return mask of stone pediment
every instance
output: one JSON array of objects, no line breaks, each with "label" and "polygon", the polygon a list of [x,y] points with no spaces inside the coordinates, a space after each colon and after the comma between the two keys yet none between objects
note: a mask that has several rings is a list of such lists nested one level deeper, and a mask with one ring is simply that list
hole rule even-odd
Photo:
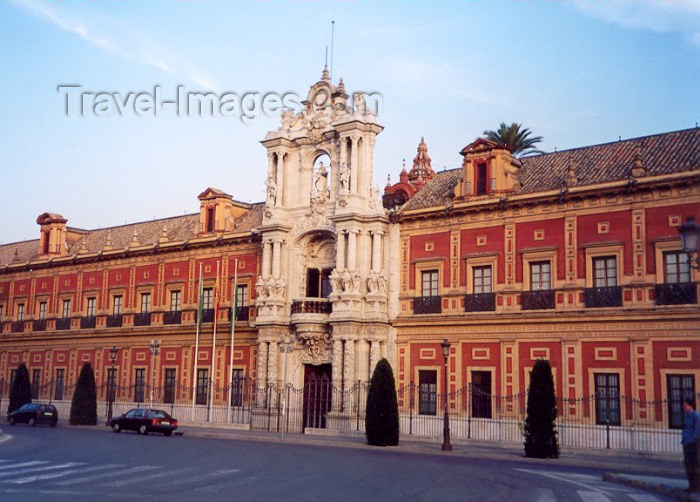
[{"label": "stone pediment", "polygon": [[496,149],[503,149],[507,150],[506,146],[484,138],[479,138],[463,148],[460,152],[461,155],[464,156],[475,153],[480,153]]}]

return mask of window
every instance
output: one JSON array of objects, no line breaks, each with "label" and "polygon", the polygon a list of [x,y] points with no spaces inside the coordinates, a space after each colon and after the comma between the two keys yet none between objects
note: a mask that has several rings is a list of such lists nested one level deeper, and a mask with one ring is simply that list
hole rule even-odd
[{"label": "window", "polygon": [[122,295],[118,295],[113,297],[113,315],[121,315],[122,313]]},{"label": "window", "polygon": [[616,257],[612,256],[605,257],[593,258],[594,282],[594,287],[598,288],[611,287],[617,286],[617,276]]},{"label": "window", "polygon": [[208,369],[198,369],[197,372],[196,400],[196,404],[201,405],[206,405],[207,403],[208,385],[209,381],[208,374]]},{"label": "window", "polygon": [[202,309],[213,309],[213,288],[204,288],[202,294]]},{"label": "window", "polygon": [[242,285],[237,285],[236,302],[236,306],[241,307],[248,306],[248,284]]},{"label": "window", "polygon": [[179,291],[171,291],[170,300],[170,311],[175,312],[180,311],[181,309],[181,291],[177,290]]},{"label": "window", "polygon": [[208,207],[206,210],[206,232],[213,232],[214,230],[214,224],[215,220],[214,218],[215,212],[215,208],[213,207]]},{"label": "window", "polygon": [[474,294],[491,293],[492,291],[492,266],[479,266],[477,267],[473,267],[473,290]]},{"label": "window", "polygon": [[144,401],[145,377],[145,368],[139,368],[135,370],[135,389],[134,402],[140,403]]},{"label": "window", "polygon": [[47,302],[43,301],[39,303],[39,319],[41,320],[45,320],[47,315]]},{"label": "window", "polygon": [[165,381],[164,392],[164,403],[172,404],[175,400],[176,378],[176,368],[165,368],[165,376],[164,383]]},{"label": "window", "polygon": [[620,406],[620,388],[619,375],[616,373],[595,374],[596,424],[601,425],[621,425]]},{"label": "window", "polygon": [[39,399],[39,391],[41,384],[41,369],[33,369],[32,375],[31,390],[31,395],[32,399]]},{"label": "window", "polygon": [[54,392],[54,400],[63,400],[64,387],[65,369],[56,369],[56,376]]},{"label": "window", "polygon": [[23,321],[25,316],[25,305],[21,303],[17,305],[17,321]]},{"label": "window", "polygon": [[86,316],[89,317],[94,317],[95,315],[95,300],[97,300],[93,297],[89,297],[91,298],[87,298],[87,303]]},{"label": "window", "polygon": [[472,385],[472,394],[471,398],[472,402],[472,417],[477,418],[492,418],[492,376],[490,371],[471,371]]},{"label": "window", "polygon": [[42,232],[42,254],[48,254],[49,252],[49,238],[50,234],[47,230],[46,232]]},{"label": "window", "polygon": [[423,271],[421,275],[422,279],[422,296],[429,297],[438,296],[438,279],[439,275],[437,270],[432,270],[428,271]]},{"label": "window", "polygon": [[695,384],[693,375],[667,375],[668,406],[669,422],[669,428],[674,429],[682,429],[684,421],[684,413],[682,407],[682,401],[687,398],[695,398]]},{"label": "window", "polygon": [[151,309],[151,293],[141,293],[141,308],[140,312],[143,313],[150,313]]},{"label": "window", "polygon": [[321,270],[309,268],[307,271],[306,298],[327,298],[331,291],[330,279],[331,269],[325,269]]},{"label": "window", "polygon": [[664,279],[666,284],[689,283],[690,281],[690,271],[687,254],[681,251],[663,252],[664,268]]},{"label": "window", "polygon": [[66,319],[70,317],[71,305],[71,300],[69,299],[64,299],[62,305],[62,318]]},{"label": "window", "polygon": [[551,290],[551,282],[550,261],[543,261],[541,262],[530,262],[531,282],[531,290],[535,291],[538,290]]},{"label": "window", "polygon": [[233,369],[232,374],[232,381],[231,406],[242,406],[243,400],[243,388],[244,378],[242,369]]},{"label": "window", "polygon": [[116,397],[116,386],[117,368],[108,368],[107,373],[107,400],[113,402]]},{"label": "window", "polygon": [[436,415],[437,403],[437,371],[433,370],[419,370],[419,414],[428,415]]},{"label": "window", "polygon": [[485,195],[487,192],[487,167],[485,163],[480,163],[476,165],[476,195]]}]

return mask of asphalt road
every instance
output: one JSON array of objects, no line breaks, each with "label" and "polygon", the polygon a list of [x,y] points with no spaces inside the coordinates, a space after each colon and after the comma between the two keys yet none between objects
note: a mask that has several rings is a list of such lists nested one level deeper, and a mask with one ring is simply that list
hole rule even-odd
[{"label": "asphalt road", "polygon": [[52,428],[3,425],[3,430],[13,438],[0,444],[0,501],[24,501],[39,498],[53,501],[74,500],[129,500],[137,498],[178,500],[295,501],[321,500],[338,501],[443,501],[590,502],[623,501],[650,502],[668,500],[660,496],[602,481],[603,470],[512,461],[477,459],[444,455],[409,455],[387,448],[357,449],[187,437],[165,437],[156,433],[142,436],[130,432],[114,433],[65,427]]}]

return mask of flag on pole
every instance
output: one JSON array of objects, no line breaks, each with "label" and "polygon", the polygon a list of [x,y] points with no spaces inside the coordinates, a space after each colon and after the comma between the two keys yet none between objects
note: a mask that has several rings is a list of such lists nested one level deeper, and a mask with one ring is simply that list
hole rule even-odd
[{"label": "flag on pole", "polygon": [[191,420],[194,421],[194,409],[196,400],[197,388],[197,370],[199,342],[199,336],[201,328],[203,304],[203,288],[202,267],[202,263],[200,263],[199,272],[198,295],[198,303],[196,325],[196,335],[194,357],[194,365],[192,377],[192,397]]}]

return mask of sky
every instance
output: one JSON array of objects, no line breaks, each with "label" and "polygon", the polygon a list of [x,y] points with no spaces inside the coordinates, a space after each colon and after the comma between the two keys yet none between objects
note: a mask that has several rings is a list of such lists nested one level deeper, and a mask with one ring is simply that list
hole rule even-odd
[{"label": "sky", "polygon": [[381,94],[383,105],[379,120],[385,128],[376,142],[374,183],[382,189],[389,173],[396,181],[404,158],[409,168],[421,137],[425,137],[434,170],[460,166],[460,149],[502,122],[518,122],[544,138],[539,148],[552,151],[695,127],[700,119],[700,0],[119,0],[85,1],[3,0],[0,4],[0,181],[0,244],[39,238],[37,216],[44,212],[61,213],[72,227],[92,229],[198,212],[197,195],[208,187],[217,187],[245,202],[263,201],[267,159],[260,141],[280,124],[278,113],[245,124],[239,117],[183,116],[165,108],[159,116],[106,110],[100,117],[89,107],[85,116],[66,113],[66,93],[59,92],[59,86],[80,86],[84,93],[109,93],[128,100],[129,94],[150,93],[159,85],[165,100],[175,99],[179,85],[190,92],[279,94],[293,93],[304,99],[310,86],[320,78],[334,25],[333,80],[343,77],[347,90]]}]

